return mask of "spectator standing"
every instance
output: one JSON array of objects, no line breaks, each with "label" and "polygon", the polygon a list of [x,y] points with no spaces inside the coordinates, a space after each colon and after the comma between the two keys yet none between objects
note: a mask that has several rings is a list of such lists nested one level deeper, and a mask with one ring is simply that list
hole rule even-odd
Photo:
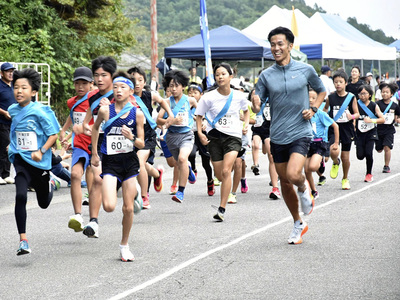
[{"label": "spectator standing", "polygon": [[14,97],[13,84],[12,86],[13,75],[15,68],[11,63],[6,62],[1,65],[0,93],[0,185],[10,184],[14,184],[14,179],[10,177],[10,170],[11,164],[8,158],[6,149],[10,142],[10,138],[9,137],[10,133],[11,119],[10,115],[7,110],[11,104],[17,103]]}]

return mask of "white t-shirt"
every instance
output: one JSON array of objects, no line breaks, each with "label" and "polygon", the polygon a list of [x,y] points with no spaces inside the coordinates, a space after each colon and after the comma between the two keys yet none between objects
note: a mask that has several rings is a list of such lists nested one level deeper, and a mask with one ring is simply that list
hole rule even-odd
[{"label": "white t-shirt", "polygon": [[326,92],[325,100],[326,99],[327,99],[329,95],[333,92],[335,92],[335,87],[333,83],[333,80],[326,75],[324,74],[323,73],[320,77],[320,78],[324,85]]},{"label": "white t-shirt", "polygon": [[[247,111],[248,109],[248,102],[244,93],[233,89],[233,98],[230,107],[226,113],[215,125],[215,129],[225,134],[240,138],[242,137],[242,123],[240,120],[240,110]],[[194,115],[206,116],[212,122],[223,108],[229,97],[229,95],[221,95],[217,89],[206,93],[201,97]],[[206,131],[207,133],[213,128],[208,121],[207,124]]]}]

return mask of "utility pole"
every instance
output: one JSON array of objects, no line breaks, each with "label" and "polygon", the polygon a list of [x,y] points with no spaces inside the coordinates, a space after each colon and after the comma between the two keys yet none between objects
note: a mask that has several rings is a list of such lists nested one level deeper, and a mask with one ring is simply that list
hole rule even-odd
[{"label": "utility pole", "polygon": [[157,27],[157,15],[156,0],[151,0],[150,4],[151,4],[150,10],[151,12],[151,76],[155,75],[158,82],[158,73],[156,69],[156,65],[158,62],[158,48]]}]

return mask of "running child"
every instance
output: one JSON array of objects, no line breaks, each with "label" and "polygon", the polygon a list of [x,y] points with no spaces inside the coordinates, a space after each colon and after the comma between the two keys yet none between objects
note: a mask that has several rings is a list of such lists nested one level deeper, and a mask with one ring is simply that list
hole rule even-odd
[{"label": "running child", "polygon": [[[336,157],[339,155],[339,128],[332,118],[330,118],[326,112],[318,108],[318,109],[311,119],[311,121],[313,132],[313,137],[311,141],[310,146],[305,165],[305,174],[310,186],[313,197],[317,199],[319,195],[316,189],[312,174],[313,172],[317,172],[324,157],[329,157],[329,151],[335,152],[331,154]],[[310,107],[316,107],[317,94],[313,89],[309,89]],[[328,136],[328,130],[332,125],[334,134],[334,142],[329,149]]]},{"label": "running child", "polygon": [[343,190],[350,190],[350,183],[348,177],[350,166],[350,153],[352,141],[354,140],[355,136],[354,120],[359,118],[359,114],[356,96],[349,92],[346,92],[346,88],[348,77],[344,71],[338,69],[333,76],[333,81],[335,86],[336,92],[329,95],[326,101],[324,109],[325,113],[329,111],[329,115],[339,126],[339,141],[341,145],[341,160],[338,156],[339,152],[332,151],[334,140],[333,128],[329,128],[328,138],[331,149],[330,153],[333,163],[330,174],[333,179],[337,178],[340,163],[342,163],[343,172],[342,187]]},{"label": "running child", "polygon": [[101,177],[103,178],[102,193],[102,199],[103,207],[106,212],[113,212],[117,203],[117,195],[116,191],[119,185],[122,187],[123,200],[122,238],[120,244],[120,256],[122,261],[127,262],[134,260],[134,256],[130,250],[128,244],[130,231],[133,223],[134,207],[134,202],[137,195],[136,182],[136,177],[139,172],[139,160],[135,151],[134,147],[140,148],[144,147],[144,128],[143,130],[144,114],[129,102],[130,95],[133,95],[134,85],[125,72],[117,72],[113,77],[113,90],[115,102],[108,106],[106,105],[101,107],[98,112],[98,117],[92,129],[92,146],[93,144],[91,164],[95,167],[100,167],[100,158],[97,151],[99,138],[99,129],[102,123],[105,122],[103,126],[104,135],[100,149],[102,155],[102,170]]},{"label": "running child", "polygon": [[[195,112],[199,138],[203,145],[207,145],[211,156],[211,160],[214,168],[215,174],[221,182],[221,193],[220,204],[214,217],[216,221],[224,221],[225,210],[232,185],[231,171],[238,154],[242,147],[241,134],[247,134],[249,119],[248,102],[245,96],[242,92],[233,90],[230,84],[233,77],[233,71],[230,65],[226,63],[221,63],[214,68],[215,79],[218,86],[217,88],[203,95]],[[202,132],[202,120],[204,116],[208,122],[206,129],[207,135]],[[244,125],[242,128],[242,122],[240,122],[240,110],[243,110],[244,120]]]},{"label": "running child", "polygon": [[[109,106],[113,97],[113,88],[112,75],[115,73],[117,66],[115,59],[111,57],[100,56],[92,61],[92,70],[94,77],[95,83],[98,88],[99,89],[89,93],[88,98],[89,100],[90,110],[87,110],[82,126],[85,134],[91,136],[92,118],[93,118],[94,123],[97,118],[99,110],[101,106]],[[92,186],[89,191],[89,209],[90,219],[88,224],[83,229],[83,233],[90,238],[98,238],[99,234],[98,217],[102,202],[102,178],[100,177],[101,171],[101,162],[99,166],[91,166],[93,177],[93,181]],[[104,133],[100,127],[99,132],[99,136],[98,147],[101,145]],[[97,150],[101,158],[102,155],[98,148]],[[90,146],[89,150],[93,151],[93,146]]]},{"label": "running child", "polygon": [[378,105],[371,101],[373,95],[373,91],[371,85],[361,85],[358,91],[359,100],[358,101],[358,108],[361,116],[357,119],[356,128],[357,139],[356,140],[356,150],[357,158],[360,160],[366,159],[366,174],[364,182],[373,182],[372,170],[373,162],[373,150],[375,142],[378,140],[377,128],[377,124],[384,124],[385,119]]},{"label": "running child", "polygon": [[60,126],[53,111],[47,106],[45,106],[33,100],[39,90],[41,82],[41,78],[39,73],[33,69],[29,68],[18,71],[14,71],[13,78],[14,96],[17,102],[9,107],[8,110],[12,120],[10,134],[10,143],[8,151],[8,155],[10,162],[14,165],[16,174],[15,180],[16,190],[15,215],[20,241],[17,255],[21,255],[31,253],[27,238],[26,229],[26,225],[27,213],[26,208],[28,187],[34,188],[39,206],[43,209],[47,208],[52,200],[54,187],[50,182],[50,174],[52,154],[51,147],[56,141]]},{"label": "running child", "polygon": [[391,150],[393,149],[394,139],[394,135],[396,131],[394,127],[395,119],[396,117],[400,117],[400,107],[391,99],[394,94],[398,88],[396,82],[388,83],[382,82],[379,87],[381,91],[382,96],[382,100],[376,102],[384,116],[385,120],[384,124],[379,124],[377,127],[378,139],[375,147],[379,154],[384,150],[384,162],[383,173],[390,173],[391,171],[389,166],[391,158]]},{"label": "running child", "polygon": [[[75,70],[73,79],[76,95],[68,100],[67,103],[70,113],[60,133],[59,139],[63,145],[69,144],[65,136],[65,132],[72,124],[74,133],[72,136],[71,187],[71,197],[74,211],[74,215],[69,217],[68,227],[77,232],[83,231],[84,223],[82,216],[82,196],[81,179],[86,169],[88,187],[89,191],[92,185],[93,174],[89,167],[91,153],[89,149],[91,142],[91,137],[84,134],[82,125],[90,106],[88,98],[90,92],[94,81],[92,71],[86,67],[80,67]],[[89,125],[93,125],[93,119],[89,121]]]},{"label": "running child", "polygon": [[[174,117],[173,121],[169,125],[168,130],[164,138],[167,144],[167,146],[177,163],[179,173],[178,190],[172,198],[175,202],[182,203],[184,199],[184,193],[188,177],[191,184],[197,180],[191,168],[188,164],[188,158],[192,150],[194,142],[194,135],[192,130],[193,122],[193,118],[190,117],[190,111],[191,107],[197,107],[197,101],[192,97],[186,96],[183,92],[184,88],[188,85],[189,80],[188,75],[181,71],[177,70],[170,71],[164,76],[163,83],[164,88],[169,87],[171,91],[172,95],[169,99],[169,104]],[[167,117],[164,108],[160,108],[159,117],[162,116]]]},{"label": "running child", "polygon": [[[194,121],[193,125],[194,139],[194,144],[192,152],[195,154],[198,150],[200,155],[202,163],[203,168],[205,171],[207,179],[207,192],[209,196],[213,196],[215,194],[214,181],[212,174],[213,172],[212,167],[210,163],[210,155],[206,147],[200,142],[196,124]],[[188,90],[188,94],[192,97],[198,102],[203,94],[203,90],[202,85],[192,82],[189,86]],[[191,163],[193,172],[197,175],[197,171],[195,166],[195,155],[189,155],[189,159]],[[194,107],[191,111],[191,116],[195,119],[194,111],[195,111]],[[205,133],[205,120],[203,120],[203,133]],[[192,156],[194,159],[191,159]]]},{"label": "running child", "polygon": [[153,103],[158,103],[167,113],[169,117],[167,121],[167,124],[172,121],[173,115],[171,110],[165,100],[157,93],[144,90],[146,83],[146,73],[139,67],[131,67],[128,71],[135,83],[134,96],[137,104],[136,106],[140,108],[144,114],[145,118],[144,131],[145,146],[141,149],[136,149],[137,154],[140,162],[140,172],[138,176],[138,181],[141,187],[141,190],[143,202],[143,208],[148,209],[150,206],[148,191],[149,185],[149,180],[148,176],[154,177],[154,189],[158,192],[162,191],[163,185],[162,177],[164,170],[162,166],[154,168],[149,162],[155,153],[156,141],[157,135],[155,131],[157,125],[152,117],[153,107]]},{"label": "running child", "polygon": [[[264,155],[267,154],[269,165],[270,185],[272,185],[272,190],[269,195],[269,198],[275,200],[282,198],[280,192],[278,185],[278,175],[276,171],[275,166],[271,152],[270,143],[270,124],[271,122],[270,105],[268,100],[262,104],[260,111],[256,115],[256,120],[255,124],[251,127],[252,133],[252,151],[253,163],[252,170],[255,175],[259,175],[259,158],[260,142],[262,142],[262,152]],[[254,96],[255,89],[253,89],[249,94],[248,99],[252,100],[250,99]]]}]

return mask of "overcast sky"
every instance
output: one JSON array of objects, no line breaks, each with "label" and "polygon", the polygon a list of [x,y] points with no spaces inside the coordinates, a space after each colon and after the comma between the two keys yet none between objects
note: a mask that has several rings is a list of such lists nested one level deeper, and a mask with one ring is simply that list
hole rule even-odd
[{"label": "overcast sky", "polygon": [[400,39],[400,0],[305,0],[306,4],[311,7],[313,7],[315,3],[329,14],[339,14],[345,21],[349,17],[355,17],[359,23],[370,25],[371,29],[375,30],[380,29],[388,36],[391,36],[396,39]]}]

